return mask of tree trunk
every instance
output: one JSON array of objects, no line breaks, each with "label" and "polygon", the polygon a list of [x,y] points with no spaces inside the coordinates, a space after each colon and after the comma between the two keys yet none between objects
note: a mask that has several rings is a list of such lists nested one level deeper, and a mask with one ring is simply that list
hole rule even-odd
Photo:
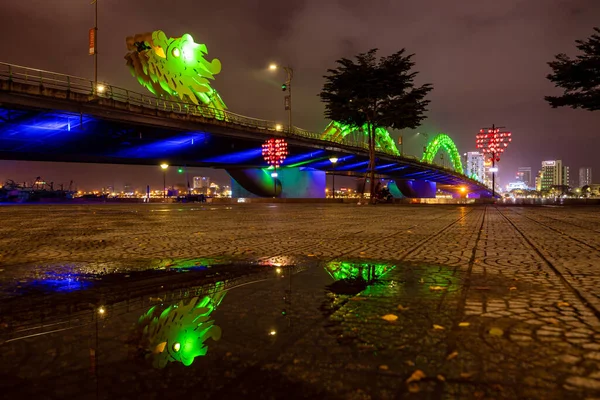
[{"label": "tree trunk", "polygon": [[375,205],[375,130],[372,124],[369,123],[369,149],[370,182],[370,202]]}]

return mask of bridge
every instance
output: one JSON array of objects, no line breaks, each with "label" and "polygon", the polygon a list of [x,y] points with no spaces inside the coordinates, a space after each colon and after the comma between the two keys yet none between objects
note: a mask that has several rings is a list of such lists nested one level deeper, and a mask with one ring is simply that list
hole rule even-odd
[{"label": "bridge", "polygon": [[[219,168],[225,169],[244,190],[259,196],[272,196],[274,192],[289,197],[324,197],[326,174],[363,177],[368,167],[368,143],[351,135],[333,135],[329,132],[317,133],[294,127],[285,130],[276,122],[247,117],[231,112],[168,99],[161,96],[138,93],[106,84],[98,85],[88,79],[0,62],[0,159],[148,165],[157,165],[165,161],[172,165]],[[434,197],[438,189],[459,195],[467,193],[471,197],[490,197],[489,188],[451,168],[432,164],[434,154],[441,149],[449,151],[452,160],[459,153],[441,136],[432,141],[423,160],[410,156],[398,155],[394,148],[377,147],[376,177],[394,180],[392,186],[395,196],[416,197]],[[285,138],[290,153],[277,177],[271,177],[262,158],[262,142],[273,137]],[[335,156],[339,161],[334,165],[328,160]]]}]

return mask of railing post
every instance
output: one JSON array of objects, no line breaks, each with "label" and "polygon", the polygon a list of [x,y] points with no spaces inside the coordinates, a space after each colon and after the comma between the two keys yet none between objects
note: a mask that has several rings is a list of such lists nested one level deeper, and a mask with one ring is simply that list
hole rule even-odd
[{"label": "railing post", "polygon": [[12,66],[10,65],[8,65],[8,68],[9,82],[13,81],[12,80]]},{"label": "railing post", "polygon": [[44,86],[43,85],[43,74],[41,70],[39,74],[40,76],[40,87]]},{"label": "railing post", "polygon": [[67,76],[67,90],[69,91],[71,90],[70,85],[70,76]]}]

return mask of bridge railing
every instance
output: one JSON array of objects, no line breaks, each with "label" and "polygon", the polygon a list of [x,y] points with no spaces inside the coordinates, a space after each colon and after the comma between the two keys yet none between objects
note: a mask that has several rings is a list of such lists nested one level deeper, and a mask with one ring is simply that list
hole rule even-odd
[{"label": "bridge railing", "polygon": [[[271,132],[276,135],[322,140],[322,134],[295,127],[289,131],[277,122],[248,117],[228,111],[164,98],[154,95],[148,95],[100,82],[96,83],[89,79],[37,69],[10,64],[0,62],[0,80],[19,83],[31,86],[37,86],[40,93],[44,95],[44,89],[53,89],[105,99],[138,107],[151,108],[176,114],[192,115],[205,119]],[[368,144],[363,141],[358,141],[347,138],[340,141],[331,142],[327,141],[333,145],[343,145],[368,150]],[[377,149],[379,153],[394,155],[393,153]]]}]

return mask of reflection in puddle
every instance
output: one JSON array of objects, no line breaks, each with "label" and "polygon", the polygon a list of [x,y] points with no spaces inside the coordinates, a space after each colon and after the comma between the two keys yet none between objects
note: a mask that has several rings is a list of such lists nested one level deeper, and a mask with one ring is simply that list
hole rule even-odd
[{"label": "reflection in puddle", "polygon": [[214,293],[203,297],[193,297],[188,301],[182,300],[165,308],[161,305],[154,306],[141,316],[136,327],[136,335],[140,346],[146,357],[153,360],[153,366],[157,368],[163,368],[170,362],[180,362],[186,366],[191,365],[196,357],[206,355],[208,348],[205,342],[209,339],[217,341],[221,338],[221,328],[214,324],[215,320],[209,320],[212,313],[221,303],[226,293],[223,289],[223,283],[216,284]]},{"label": "reflection in puddle", "polygon": [[370,282],[377,279],[386,273],[392,270],[396,266],[385,264],[359,263],[342,262],[330,262],[325,267],[326,271],[331,275],[331,277],[337,281],[342,280],[364,280],[362,281]]},{"label": "reflection in puddle", "polygon": [[32,291],[53,292],[63,293],[76,291],[88,288],[91,283],[86,277],[75,273],[58,273],[50,272],[39,276],[30,282],[22,282],[29,284],[24,287],[20,286],[21,289]]}]

